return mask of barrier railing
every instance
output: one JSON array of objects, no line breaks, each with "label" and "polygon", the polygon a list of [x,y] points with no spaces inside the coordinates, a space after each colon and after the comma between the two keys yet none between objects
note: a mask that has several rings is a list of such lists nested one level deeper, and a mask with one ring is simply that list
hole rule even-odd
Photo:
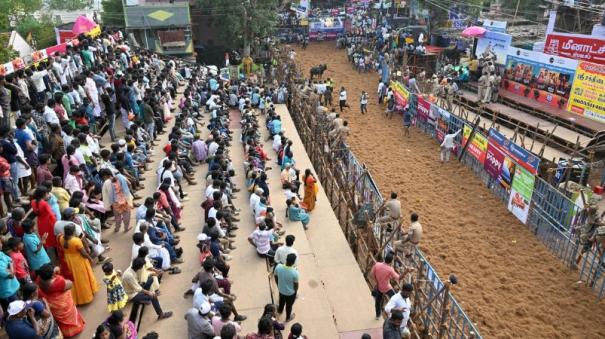
[{"label": "barrier railing", "polygon": [[[554,256],[563,262],[569,269],[578,270],[580,282],[591,288],[597,295],[597,300],[601,300],[605,293],[605,269],[604,265],[605,253],[601,255],[595,245],[582,250],[577,230],[585,221],[585,217],[578,206],[562,192],[540,177],[536,177],[528,215],[527,225]],[[461,159],[501,201],[508,205],[509,192],[489,175],[484,169],[484,165],[466,152]],[[437,137],[435,124],[418,119],[416,107],[416,95],[411,95],[410,100],[410,109],[415,120],[416,127],[435,138]],[[471,126],[471,123],[463,118],[452,114],[449,120],[449,129],[458,130],[465,123]],[[461,148],[461,138],[459,135],[456,140],[457,146]]]},{"label": "barrier railing", "polygon": [[[289,109],[295,125],[343,230],[350,244],[362,271],[367,274],[386,245],[386,237],[391,234],[385,232],[383,227],[373,222],[384,201],[381,193],[368,170],[343,143],[336,143],[329,137],[325,126],[331,126],[331,122],[325,115],[317,113],[310,98],[302,93],[294,84],[290,83],[291,92],[293,96]],[[411,279],[415,287],[415,292],[411,299],[413,307],[412,318],[415,322],[411,329],[417,338],[430,336],[455,339],[481,338],[478,331],[449,290],[451,283],[442,281],[421,251],[417,248],[408,263],[416,272]]]}]

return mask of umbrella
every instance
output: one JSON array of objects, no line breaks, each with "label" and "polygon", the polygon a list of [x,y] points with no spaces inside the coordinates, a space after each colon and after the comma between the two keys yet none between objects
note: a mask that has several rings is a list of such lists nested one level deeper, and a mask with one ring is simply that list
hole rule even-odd
[{"label": "umbrella", "polygon": [[463,36],[472,37],[476,37],[481,36],[487,31],[485,28],[477,26],[473,26],[466,28],[462,33]]},{"label": "umbrella", "polygon": [[72,30],[72,31],[76,36],[82,33],[86,33],[90,31],[96,27],[97,25],[94,21],[85,16],[79,16],[74,23]]}]

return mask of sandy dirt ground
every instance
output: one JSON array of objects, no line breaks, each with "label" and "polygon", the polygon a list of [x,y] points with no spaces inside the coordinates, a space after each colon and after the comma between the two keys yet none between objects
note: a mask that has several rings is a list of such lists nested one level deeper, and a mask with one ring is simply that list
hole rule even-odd
[{"label": "sandy dirt ground", "polygon": [[[369,166],[371,173],[384,195],[393,190],[399,192],[404,212],[419,212],[425,233],[421,248],[442,277],[455,273],[461,282],[452,291],[485,338],[605,338],[605,304],[596,302],[595,295],[587,288],[575,288],[577,273],[568,270],[537,240],[475,176],[471,170],[455,161],[442,165],[438,162],[438,143],[417,129],[412,129],[410,138],[404,137],[401,116],[389,120],[384,117],[384,106],[378,106],[376,92],[379,76],[375,73],[358,74],[347,61],[344,50],[336,50],[334,42],[313,43],[305,50],[297,50],[296,58],[306,75],[312,65],[327,63],[328,69],[324,76],[335,80],[335,87],[345,86],[351,107],[343,113],[352,130],[349,143],[356,156]],[[361,115],[359,107],[359,97],[363,89],[370,95],[367,115]],[[337,90],[334,97],[337,104]]]}]

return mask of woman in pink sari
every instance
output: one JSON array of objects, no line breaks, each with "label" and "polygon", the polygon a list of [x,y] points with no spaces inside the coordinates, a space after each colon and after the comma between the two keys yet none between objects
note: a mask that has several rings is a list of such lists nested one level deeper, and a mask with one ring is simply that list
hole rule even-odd
[{"label": "woman in pink sari", "polygon": [[36,271],[38,276],[37,283],[39,287],[39,296],[46,300],[50,308],[52,314],[64,337],[72,337],[82,332],[85,326],[85,322],[75,305],[72,297],[71,290],[73,284],[72,281],[64,279],[51,264],[46,264]]}]

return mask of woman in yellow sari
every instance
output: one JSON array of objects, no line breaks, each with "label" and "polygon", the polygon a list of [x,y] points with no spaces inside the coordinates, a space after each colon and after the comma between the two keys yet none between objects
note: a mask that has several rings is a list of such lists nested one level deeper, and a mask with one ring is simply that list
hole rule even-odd
[{"label": "woman in yellow sari", "polygon": [[304,197],[303,201],[306,211],[310,212],[314,209],[316,200],[316,185],[317,181],[313,174],[312,174],[310,169],[306,169],[303,177],[304,189]]},{"label": "woman in yellow sari", "polygon": [[93,301],[95,293],[99,290],[99,286],[95,278],[91,265],[92,259],[86,250],[81,239],[75,236],[75,229],[73,225],[67,225],[64,229],[64,234],[59,236],[59,246],[63,247],[64,258],[65,262],[73,276],[73,284],[72,295],[76,305],[80,305],[89,303]]}]

